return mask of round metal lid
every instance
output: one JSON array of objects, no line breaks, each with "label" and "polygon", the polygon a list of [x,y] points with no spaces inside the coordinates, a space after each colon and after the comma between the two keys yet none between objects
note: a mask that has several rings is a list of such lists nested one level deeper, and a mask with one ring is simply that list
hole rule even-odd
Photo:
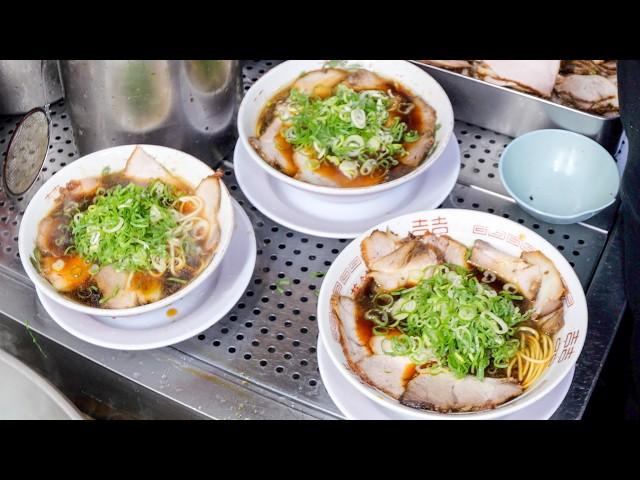
[{"label": "round metal lid", "polygon": [[50,130],[48,116],[43,108],[35,108],[26,114],[17,127],[11,138],[6,152],[3,170],[3,181],[5,192],[12,196],[19,196],[27,192],[36,180],[40,172],[47,154]]}]

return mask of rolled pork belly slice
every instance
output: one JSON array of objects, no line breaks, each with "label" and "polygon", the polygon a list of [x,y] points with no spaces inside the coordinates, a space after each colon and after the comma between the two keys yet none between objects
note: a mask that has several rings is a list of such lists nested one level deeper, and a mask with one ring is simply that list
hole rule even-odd
[{"label": "rolled pork belly slice", "polygon": [[357,368],[363,380],[394,398],[398,400],[405,390],[406,383],[412,378],[415,373],[415,366],[407,357],[382,354],[369,356],[358,362]]},{"label": "rolled pork belly slice", "polygon": [[560,60],[481,60],[475,63],[475,73],[477,77],[490,83],[506,86],[519,90],[549,98],[554,88],[555,81],[560,69]]},{"label": "rolled pork belly slice", "polygon": [[297,168],[290,154],[291,150],[290,146],[282,136],[281,131],[283,124],[279,117],[274,116],[271,122],[259,137],[253,137],[248,140],[253,147],[266,162],[288,175],[292,176],[297,173]]},{"label": "rolled pork belly slice", "polygon": [[533,308],[532,319],[547,315],[562,307],[562,299],[565,293],[565,289],[559,272],[554,265],[552,261],[539,251],[523,252],[520,257],[531,265],[535,265],[540,268],[542,275],[541,283],[534,301],[530,302],[528,306]]},{"label": "rolled pork belly slice", "polygon": [[504,282],[513,284],[523,296],[529,300],[534,300],[539,289],[542,278],[540,267],[536,265],[532,265],[520,258],[510,255],[495,248],[490,244],[482,240],[476,240],[472,249],[471,255],[468,262],[482,270],[488,270],[494,273]]},{"label": "rolled pork belly slice", "polygon": [[365,335],[359,330],[357,316],[359,315],[357,303],[351,298],[346,296],[335,296],[332,301],[333,310],[338,319],[338,327],[340,334],[340,340],[345,356],[353,366],[366,357],[371,355],[371,351],[368,345],[370,334]]},{"label": "rolled pork belly slice", "polygon": [[418,133],[420,137],[416,142],[408,143],[404,145],[407,151],[407,155],[399,157],[399,162],[415,168],[422,163],[431,151],[435,142],[435,134],[437,118],[435,110],[420,97],[414,96],[412,100],[419,119],[419,126]]},{"label": "rolled pork belly slice", "polygon": [[331,95],[335,86],[347,77],[347,73],[343,70],[331,68],[316,70],[308,73],[302,76],[292,85],[292,89],[296,89],[302,93],[312,96],[316,96],[321,98],[325,98]]}]

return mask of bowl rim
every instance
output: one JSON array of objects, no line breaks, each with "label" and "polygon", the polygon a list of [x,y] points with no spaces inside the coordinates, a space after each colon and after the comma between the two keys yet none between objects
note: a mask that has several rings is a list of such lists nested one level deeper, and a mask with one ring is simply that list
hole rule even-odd
[{"label": "bowl rim", "polygon": [[[217,270],[229,246],[232,236],[235,221],[230,192],[220,177],[219,181],[221,186],[221,196],[220,209],[224,204],[227,211],[228,223],[227,234],[220,241],[212,259],[206,267],[188,284],[178,291],[155,302],[128,308],[106,309],[91,307],[75,302],[55,290],[49,282],[33,268],[29,259],[31,251],[26,244],[25,231],[28,222],[24,221],[34,214],[28,213],[33,209],[35,204],[34,200],[44,200],[60,185],[57,179],[64,172],[79,166],[88,157],[99,154],[104,155],[111,150],[120,150],[131,153],[135,147],[147,148],[147,152],[154,156],[149,150],[164,150],[175,155],[179,155],[190,162],[199,162],[213,174],[215,170],[194,156],[182,151],[167,146],[140,143],[114,146],[92,152],[83,156],[68,164],[53,175],[42,185],[38,189],[27,206],[21,222],[18,234],[18,246],[22,265],[29,278],[36,288],[49,298],[62,306],[78,312],[96,317],[120,317],[133,316],[158,310],[187,295],[200,285]],[[45,217],[34,219],[36,226]]]},{"label": "bowl rim", "polygon": [[[527,209],[541,216],[554,218],[560,220],[572,220],[586,215],[590,216],[603,210],[615,202],[620,188],[620,177],[615,159],[603,146],[587,136],[570,131],[561,129],[541,129],[528,132],[515,138],[509,143],[500,156],[499,167],[499,173],[501,181],[510,196]],[[504,173],[504,164],[503,159],[512,146],[522,138],[527,137],[547,134],[552,131],[553,134],[566,135],[570,137],[578,138],[594,146],[602,152],[606,154],[607,160],[607,165],[611,166],[618,174],[616,176],[616,191],[614,197],[602,206],[591,209],[584,210],[570,215],[561,215],[541,210],[533,206],[513,191],[506,180]]]},{"label": "bowl rim", "polygon": [[20,380],[31,383],[43,396],[47,397],[49,401],[61,410],[68,420],[84,420],[84,417],[77,407],[71,402],[69,398],[65,395],[53,384],[25,363],[4,349],[0,348],[0,364],[4,364],[6,368],[13,369],[20,376]]},{"label": "bowl rim", "polygon": [[[332,319],[327,314],[331,301],[333,285],[328,284],[329,271],[325,274],[319,295],[317,306],[317,311],[319,335],[325,346],[332,362],[345,378],[363,394],[384,408],[389,408],[397,412],[409,415],[417,419],[426,419],[479,420],[492,419],[505,416],[522,409],[542,399],[562,381],[576,363],[582,352],[588,333],[588,308],[585,294],[579,279],[564,257],[560,254],[567,270],[573,278],[574,282],[580,287],[573,294],[575,303],[584,307],[585,312],[584,325],[584,334],[580,336],[577,345],[577,354],[568,361],[561,364],[559,370],[564,372],[554,380],[550,381],[532,394],[524,396],[527,392],[492,409],[472,412],[460,412],[444,413],[407,407],[371,385],[366,384],[353,372],[336,357],[329,343],[333,338],[330,325]],[[448,213],[472,215],[476,217],[481,216],[504,223],[511,224],[515,227],[526,229],[529,234],[538,241],[548,244],[551,249],[555,249],[546,239],[532,230],[511,220],[484,212],[466,209],[448,208],[425,210],[402,215],[381,223],[367,230],[346,245],[336,259],[343,255],[347,248],[356,242],[360,243],[373,230],[382,228],[405,217],[411,217],[419,214]],[[540,379],[536,379],[536,384],[549,374],[548,368]],[[338,263],[334,260],[330,270]],[[516,399],[517,403],[509,404]]]},{"label": "bowl rim", "polygon": [[[445,90],[428,72],[408,60],[371,60],[375,62],[388,61],[401,62],[412,72],[418,75],[426,76],[434,87],[435,95],[442,96],[446,101],[444,106],[451,120],[451,124],[429,157],[407,174],[390,181],[375,185],[363,187],[336,187],[316,185],[293,178],[281,172],[266,162],[255,150],[249,142],[249,135],[242,127],[242,122],[250,108],[249,100],[253,93],[264,89],[264,84],[271,78],[280,72],[303,60],[287,60],[272,68],[259,78],[245,94],[238,109],[237,122],[237,128],[240,140],[247,151],[265,171],[276,178],[285,182],[297,188],[319,194],[324,194],[340,196],[353,196],[377,193],[403,184],[412,179],[432,166],[442,153],[448,144],[453,133],[455,120],[452,104]],[[298,77],[294,78],[268,94],[269,99],[282,90]],[[387,78],[392,78],[388,75],[380,74]],[[301,68],[299,74],[306,72]],[[264,104],[259,107],[264,109]],[[320,64],[317,68],[323,68]]]}]

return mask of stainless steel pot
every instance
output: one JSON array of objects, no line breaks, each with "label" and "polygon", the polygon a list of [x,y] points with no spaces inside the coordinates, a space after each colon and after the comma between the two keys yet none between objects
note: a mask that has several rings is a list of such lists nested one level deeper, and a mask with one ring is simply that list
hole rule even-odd
[{"label": "stainless steel pot", "polygon": [[56,102],[62,98],[62,90],[56,60],[0,60],[0,115],[13,115],[25,113],[36,107],[40,107],[48,103]]},{"label": "stainless steel pot", "polygon": [[241,75],[239,62],[234,60],[69,60],[60,62],[65,98],[70,111],[78,150],[83,155],[101,149],[120,144],[145,143],[162,145],[185,151],[210,164],[215,163],[231,151],[236,137],[235,120],[241,94]]}]

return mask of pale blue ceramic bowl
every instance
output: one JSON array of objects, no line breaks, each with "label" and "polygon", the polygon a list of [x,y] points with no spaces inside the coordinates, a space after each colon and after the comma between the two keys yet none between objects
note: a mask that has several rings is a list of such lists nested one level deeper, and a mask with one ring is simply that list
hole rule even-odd
[{"label": "pale blue ceramic bowl", "polygon": [[561,224],[569,224],[586,220],[610,205],[615,201],[620,182],[618,170],[614,159],[602,146],[585,136],[564,130],[549,129],[530,132],[514,139],[507,147],[502,154],[499,166],[500,177],[507,191],[527,213],[548,223]]}]

